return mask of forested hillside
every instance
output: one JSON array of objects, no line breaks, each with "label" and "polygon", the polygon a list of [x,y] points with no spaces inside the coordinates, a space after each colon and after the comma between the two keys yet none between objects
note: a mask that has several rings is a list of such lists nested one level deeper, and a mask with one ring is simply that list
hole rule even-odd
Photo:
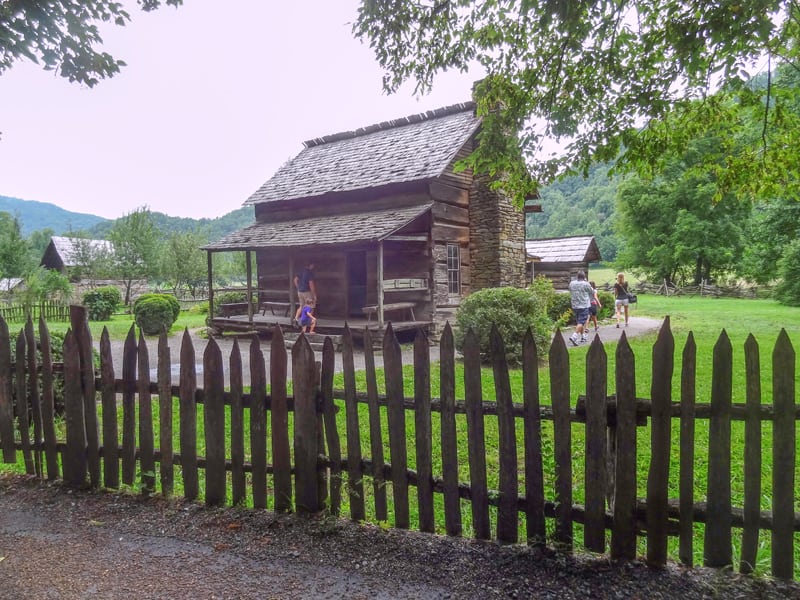
[{"label": "forested hillside", "polygon": [[571,175],[540,190],[542,213],[530,213],[527,218],[527,239],[536,239],[590,234],[595,236],[604,262],[613,262],[622,243],[621,239],[615,234],[616,196],[620,176],[609,177],[610,164],[592,166],[586,178],[581,175]]},{"label": "forested hillside", "polygon": [[50,229],[58,233],[66,233],[70,231],[77,231],[90,229],[106,221],[104,218],[94,215],[69,211],[50,203],[26,200],[0,195],[0,212],[7,212],[13,217],[19,217],[22,235],[27,237],[34,231],[45,229]]},{"label": "forested hillside", "polygon": [[[253,207],[247,206],[231,212],[218,218],[212,219],[205,218],[195,219],[184,217],[173,217],[157,212],[149,213],[156,228],[166,236],[173,233],[187,233],[191,232],[200,234],[209,241],[213,241],[254,222],[254,212]],[[114,225],[115,221],[105,221],[98,224],[86,231],[89,237],[100,239],[106,239]]]},{"label": "forested hillside", "polygon": [[[95,215],[69,211],[51,203],[20,199],[0,195],[0,212],[4,212],[18,220],[22,237],[29,237],[35,232],[47,231],[48,235],[63,235],[78,234],[83,237],[106,239],[116,220],[111,220]],[[215,219],[175,217],[156,212],[150,213],[155,226],[165,237],[173,233],[197,233],[209,241],[215,240],[254,222],[253,208],[248,206],[241,208]]]}]

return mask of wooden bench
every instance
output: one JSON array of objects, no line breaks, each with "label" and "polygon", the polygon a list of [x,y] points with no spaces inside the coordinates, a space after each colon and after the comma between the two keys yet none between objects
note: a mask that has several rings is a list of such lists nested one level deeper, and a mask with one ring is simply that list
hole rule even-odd
[{"label": "wooden bench", "polygon": [[261,304],[261,309],[262,315],[266,315],[266,311],[270,310],[271,314],[276,315],[276,311],[282,311],[283,316],[288,316],[291,308],[291,302],[273,301],[263,301]]},{"label": "wooden bench", "polygon": [[[413,310],[416,305],[414,302],[397,302],[395,303],[387,303],[383,305],[383,309],[384,313],[392,311],[400,311],[407,310],[410,316],[412,321],[416,320],[414,314]],[[378,311],[378,305],[370,305],[362,308],[362,312],[367,316],[369,322],[371,321],[372,315],[377,315]]]}]

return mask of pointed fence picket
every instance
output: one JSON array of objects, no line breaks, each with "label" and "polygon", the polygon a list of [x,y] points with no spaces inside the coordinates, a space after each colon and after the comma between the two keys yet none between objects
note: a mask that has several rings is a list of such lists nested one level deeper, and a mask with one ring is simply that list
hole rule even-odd
[{"label": "pointed fence picket", "polygon": [[[714,350],[710,403],[696,402],[697,361],[694,338],[690,334],[682,351],[679,402],[671,399],[675,346],[667,318],[653,347],[650,399],[636,398],[634,354],[624,334],[616,348],[614,378],[611,386],[605,348],[597,338],[586,355],[585,394],[572,401],[568,351],[560,334],[549,347],[550,405],[540,403],[539,354],[530,332],[523,342],[522,389],[520,398],[512,393],[502,337],[495,329],[490,335],[494,396],[486,399],[477,336],[468,331],[463,341],[463,382],[457,380],[453,330],[446,326],[441,336],[438,398],[431,398],[431,368],[427,337],[419,332],[413,346],[413,397],[405,398],[402,352],[390,325],[384,333],[383,350],[385,394],[380,393],[370,331],[365,331],[365,390],[357,390],[352,332],[343,335],[343,390],[334,389],[335,353],[330,339],[324,343],[320,364],[304,335],[291,349],[292,395],[288,396],[288,355],[279,328],[272,333],[268,387],[265,355],[256,336],[249,341],[250,389],[244,387],[239,341],[229,357],[229,388],[224,389],[224,359],[214,339],[209,341],[202,356],[203,386],[198,388],[193,341],[186,331],[181,344],[179,385],[171,386],[171,360],[165,333],[159,339],[156,382],[151,381],[148,347],[132,328],[125,342],[120,378],[115,373],[107,330],[99,340],[100,368],[95,374],[85,313],[76,306],[64,344],[63,365],[54,365],[46,323],[40,319],[38,342],[30,320],[13,342],[6,323],[0,318],[0,446],[4,462],[16,462],[19,452],[27,472],[82,488],[105,487],[136,486],[145,494],[181,492],[188,501],[201,497],[208,505],[245,504],[250,493],[254,508],[338,512],[345,500],[351,519],[392,519],[394,526],[515,543],[521,537],[533,545],[549,541],[564,551],[574,547],[575,524],[586,548],[622,561],[636,558],[637,536],[646,536],[648,564],[664,566],[669,535],[679,537],[679,560],[692,565],[696,523],[704,524],[703,554],[706,565],[752,571],[756,564],[760,531],[771,531],[773,576],[792,578],[800,516],[795,512],[797,403],[795,352],[784,330],[772,350],[772,405],[763,404],[758,344],[751,335],[745,344],[746,404],[732,404],[733,350],[724,331]],[[743,474],[732,471],[731,440],[733,421],[744,422]],[[771,510],[761,510],[763,452],[772,452]],[[57,440],[54,380],[63,376],[65,433]],[[650,456],[646,471],[637,465],[637,440],[649,417]],[[584,505],[572,502],[573,466],[577,459],[584,462]],[[694,481],[697,450],[708,451],[707,481]],[[744,507],[732,507],[731,480],[743,476]],[[708,449],[698,449],[694,423],[708,420]],[[573,456],[572,428],[585,427],[585,447]],[[732,529],[742,528],[740,556],[734,556]],[[677,469],[677,498],[670,498],[670,473]],[[772,448],[761,447],[762,434],[772,430]],[[172,431],[172,410],[178,410],[180,431]],[[677,448],[673,449],[672,421],[678,418]],[[646,498],[636,493],[646,475]],[[409,500],[409,486],[417,487],[415,501]],[[552,538],[546,539],[547,521],[552,520]],[[708,502],[693,502],[698,489]],[[552,465],[552,479],[545,477],[545,464]],[[462,382],[465,400],[456,398]]]}]

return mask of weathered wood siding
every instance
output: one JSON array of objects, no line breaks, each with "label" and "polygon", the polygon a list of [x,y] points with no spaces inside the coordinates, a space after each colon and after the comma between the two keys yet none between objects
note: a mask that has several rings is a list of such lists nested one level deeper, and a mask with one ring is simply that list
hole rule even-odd
[{"label": "weathered wood siding", "polygon": [[[529,263],[527,267],[527,281],[531,281],[531,277],[542,275],[551,280],[555,289],[560,290],[564,290],[568,289],[570,281],[576,278],[578,271],[583,270],[587,275],[587,280],[591,279],[588,263],[576,262],[551,263],[539,262],[534,263]],[[533,274],[531,274],[531,266],[532,264]]]}]

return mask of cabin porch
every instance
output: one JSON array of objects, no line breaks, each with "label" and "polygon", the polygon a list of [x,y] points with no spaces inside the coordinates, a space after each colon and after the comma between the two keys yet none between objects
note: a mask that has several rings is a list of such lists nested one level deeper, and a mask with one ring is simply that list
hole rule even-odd
[{"label": "cabin porch", "polygon": [[[408,320],[407,312],[396,313],[401,320],[379,323],[375,318],[359,317],[345,319],[328,317],[317,317],[316,335],[336,337],[344,334],[345,325],[349,326],[351,333],[356,341],[362,341],[365,329],[369,329],[374,341],[380,341],[389,323],[395,333],[414,332],[420,329],[429,336],[433,330],[433,322],[421,320]],[[281,314],[272,314],[268,309],[264,315],[260,312],[251,316],[244,314],[212,317],[209,321],[209,326],[214,335],[255,333],[261,336],[270,336],[277,325],[284,334],[300,334],[300,328],[292,325],[292,317]]]}]

